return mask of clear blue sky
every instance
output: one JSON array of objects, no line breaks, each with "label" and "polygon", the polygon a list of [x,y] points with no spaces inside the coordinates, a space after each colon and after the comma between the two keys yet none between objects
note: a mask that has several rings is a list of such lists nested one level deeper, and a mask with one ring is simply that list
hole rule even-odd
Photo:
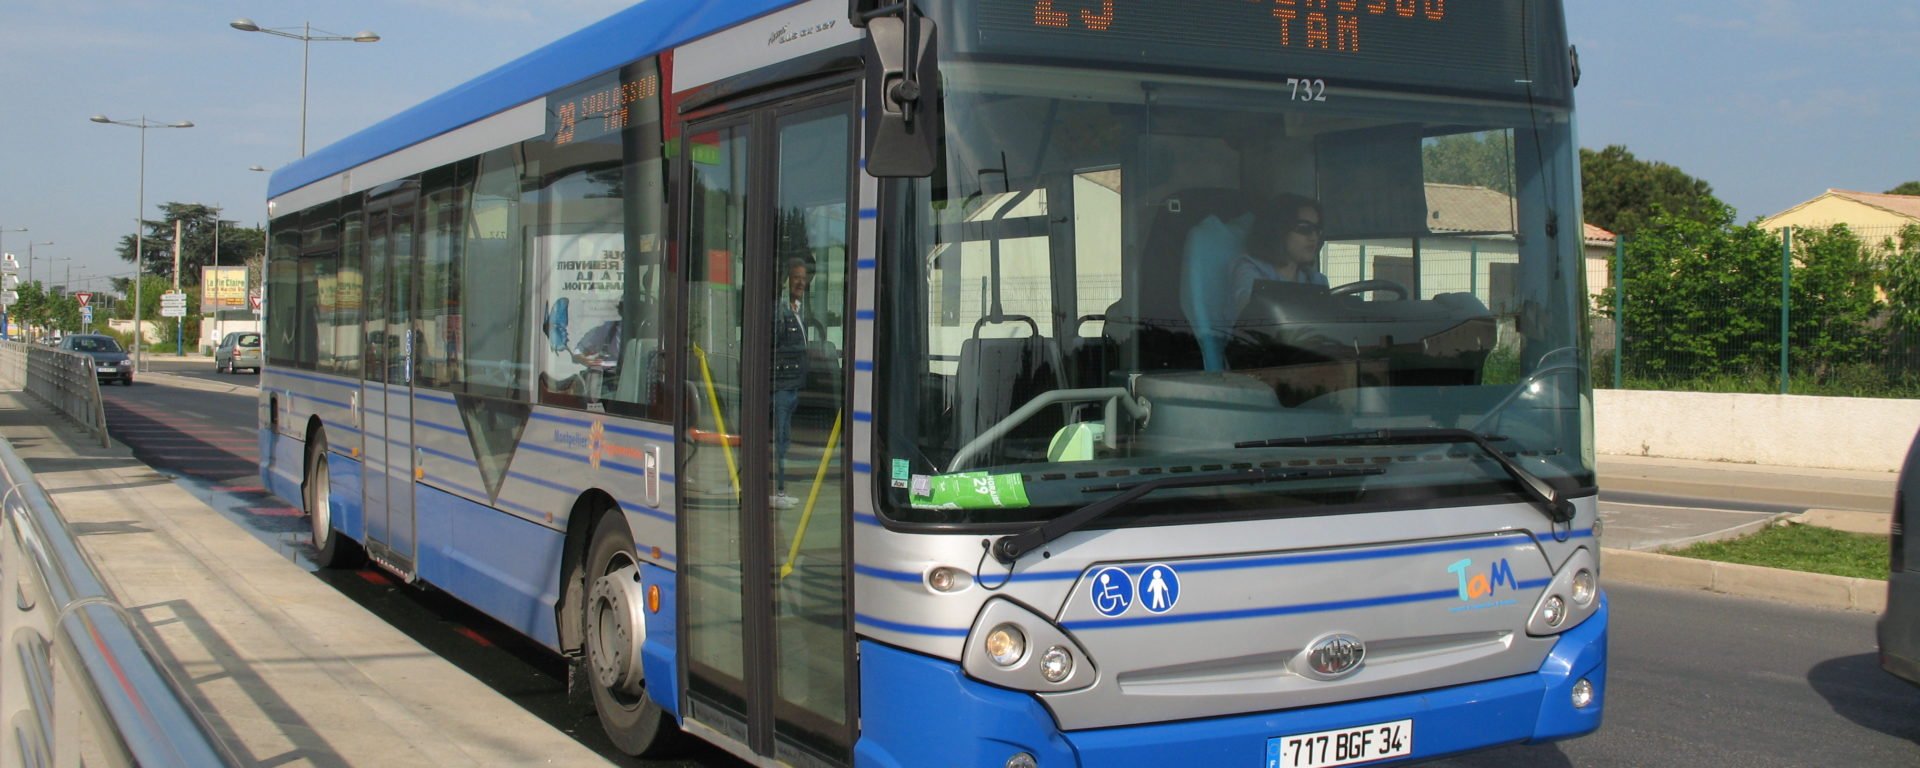
[{"label": "clear blue sky", "polygon": [[[165,200],[223,205],[228,218],[251,224],[263,219],[266,174],[248,172],[250,164],[274,168],[298,156],[300,43],[227,27],[242,15],[268,27],[298,27],[303,21],[342,35],[369,28],[384,37],[376,44],[316,43],[312,48],[308,144],[315,149],[624,7],[631,0],[0,0],[0,227],[32,230],[0,234],[0,245],[25,257],[28,241],[55,241],[35,249],[60,277],[72,265],[76,277],[131,274],[111,251],[119,235],[130,232],[136,205],[138,130],[88,123],[96,112],[118,119],[192,120],[197,128],[148,131],[146,215]],[[1567,0],[1569,24],[1583,61],[1579,132],[1584,147],[1624,144],[1642,158],[1665,161],[1705,180],[1746,219],[1780,210],[1833,187],[1879,192],[1920,176],[1920,8],[1914,0],[1672,2],[1668,0]]]}]

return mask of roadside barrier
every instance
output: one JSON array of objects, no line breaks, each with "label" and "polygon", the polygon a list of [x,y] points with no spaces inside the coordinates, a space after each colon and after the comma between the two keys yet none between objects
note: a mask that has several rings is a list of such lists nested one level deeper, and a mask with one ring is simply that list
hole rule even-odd
[{"label": "roadside barrier", "polygon": [[190,702],[185,690],[166,671],[154,649],[103,582],[60,513],[11,446],[0,439],[0,484],[7,489],[0,501],[0,585],[0,766],[234,766],[240,764]]},{"label": "roadside barrier", "polygon": [[104,408],[93,358],[83,353],[65,351],[38,345],[12,341],[0,343],[0,387],[25,391],[52,405],[94,434],[104,448],[110,444]]}]

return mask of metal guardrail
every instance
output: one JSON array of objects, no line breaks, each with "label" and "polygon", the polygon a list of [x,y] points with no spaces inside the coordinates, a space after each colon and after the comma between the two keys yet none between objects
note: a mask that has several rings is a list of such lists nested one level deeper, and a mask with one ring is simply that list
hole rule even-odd
[{"label": "metal guardrail", "polygon": [[7,488],[0,502],[0,586],[0,766],[232,766],[240,764],[190,702],[184,689],[165,670],[149,640],[142,635],[100,577],[55,506],[7,441],[0,440],[0,484]]},{"label": "metal guardrail", "polygon": [[110,444],[104,408],[93,358],[83,353],[65,351],[38,345],[10,341],[0,343],[0,387],[22,389],[55,407],[93,433],[104,447]]}]

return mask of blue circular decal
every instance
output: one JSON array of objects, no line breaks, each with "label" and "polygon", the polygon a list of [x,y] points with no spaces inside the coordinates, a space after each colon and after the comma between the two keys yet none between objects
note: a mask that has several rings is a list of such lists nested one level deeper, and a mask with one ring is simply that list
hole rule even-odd
[{"label": "blue circular decal", "polygon": [[1090,593],[1093,604],[1098,612],[1107,617],[1116,617],[1126,612],[1134,601],[1135,593],[1133,580],[1124,570],[1114,567],[1106,567],[1095,573],[1090,581]]},{"label": "blue circular decal", "polygon": [[1142,604],[1150,613],[1163,614],[1169,611],[1177,604],[1180,594],[1180,584],[1176,572],[1170,567],[1163,564],[1154,564],[1146,568],[1139,579],[1139,593]]}]

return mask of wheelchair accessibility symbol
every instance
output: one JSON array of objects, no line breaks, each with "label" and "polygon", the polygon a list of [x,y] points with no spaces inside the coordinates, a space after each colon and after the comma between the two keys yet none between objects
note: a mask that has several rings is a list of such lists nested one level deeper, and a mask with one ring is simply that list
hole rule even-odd
[{"label": "wheelchair accessibility symbol", "polygon": [[1133,579],[1123,570],[1115,567],[1106,567],[1095,573],[1090,582],[1091,597],[1096,610],[1104,616],[1117,617],[1126,612],[1134,602],[1135,590]]}]

